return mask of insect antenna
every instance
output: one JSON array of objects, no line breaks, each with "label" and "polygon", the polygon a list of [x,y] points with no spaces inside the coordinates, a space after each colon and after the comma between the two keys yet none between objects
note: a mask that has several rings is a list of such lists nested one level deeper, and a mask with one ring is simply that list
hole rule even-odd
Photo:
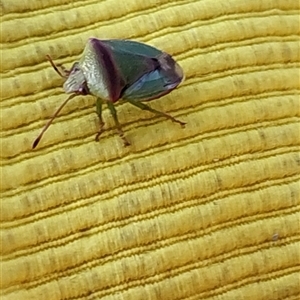
[{"label": "insect antenna", "polygon": [[[64,66],[58,65],[57,65],[53,62],[52,58],[48,55],[46,55],[46,57],[50,63],[51,65],[54,69],[62,78],[66,78],[68,77],[69,71],[65,70],[66,69],[62,67]],[[63,68],[61,69],[66,73],[64,74],[60,71],[58,67],[59,67]]]},{"label": "insect antenna", "polygon": [[32,147],[32,149],[36,148],[36,147],[40,141],[43,135],[48,128],[52,123],[55,118],[66,104],[67,104],[67,102],[76,96],[78,95],[76,94],[71,94],[59,107],[55,112],[51,118],[46,124],[38,136],[34,141]]}]

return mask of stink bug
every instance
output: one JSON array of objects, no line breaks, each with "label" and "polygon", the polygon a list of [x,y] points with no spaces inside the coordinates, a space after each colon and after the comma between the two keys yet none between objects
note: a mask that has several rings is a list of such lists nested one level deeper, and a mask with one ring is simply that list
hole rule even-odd
[{"label": "stink bug", "polygon": [[158,115],[163,116],[183,126],[186,124],[163,112],[158,111],[150,107],[141,101],[153,100],[167,94],[177,87],[183,79],[184,76],[181,68],[170,55],[148,45],[134,41],[113,39],[114,40],[99,40],[95,38],[90,38],[79,61],[74,63],[70,71],[61,66],[57,66],[48,55],[47,57],[55,71],[62,77],[66,79],[63,86],[65,93],[72,93],[60,106],[38,136],[33,143],[32,148],[37,146],[44,133],[58,114],[68,101],[78,95],[93,95],[97,98],[96,103],[96,111],[99,118],[99,130],[94,140],[98,141],[99,137],[103,131],[104,123],[102,119],[102,104],[106,102],[113,117],[117,130],[125,145],[130,145],[124,134],[118,119],[114,103],[121,99],[126,101],[141,109],[150,111]]}]

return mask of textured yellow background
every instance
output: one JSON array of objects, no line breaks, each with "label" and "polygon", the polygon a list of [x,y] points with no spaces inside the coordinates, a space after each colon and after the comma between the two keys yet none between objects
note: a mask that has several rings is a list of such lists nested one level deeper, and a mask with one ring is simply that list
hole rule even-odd
[{"label": "textured yellow background", "polygon": [[[299,299],[300,288],[299,177],[300,166],[299,145],[300,36],[299,4],[296,0],[260,1],[223,0],[141,1],[128,0],[86,1],[56,0],[1,0],[0,4],[1,14],[1,286],[2,299],[187,299],[253,299],[264,300]],[[62,89],[63,82],[44,58],[49,53],[55,61],[68,67],[79,58],[87,39],[92,36],[102,38],[128,38],[148,43],[173,55],[184,69],[186,81],[171,94],[150,103],[152,107],[169,113],[187,123],[186,129],[124,103],[117,105],[119,118],[131,146],[125,148],[116,133],[108,109],[104,110],[106,130],[98,143],[94,142],[97,125],[94,97],[76,97],[67,105],[45,135],[37,149],[31,150],[32,142],[47,120],[66,97]]]}]

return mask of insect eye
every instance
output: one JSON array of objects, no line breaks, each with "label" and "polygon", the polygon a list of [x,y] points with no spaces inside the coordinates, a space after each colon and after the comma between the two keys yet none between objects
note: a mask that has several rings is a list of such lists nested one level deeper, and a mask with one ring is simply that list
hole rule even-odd
[{"label": "insect eye", "polygon": [[76,73],[80,71],[80,67],[79,67],[77,62],[75,63],[74,63],[71,69],[72,74],[73,73]]}]

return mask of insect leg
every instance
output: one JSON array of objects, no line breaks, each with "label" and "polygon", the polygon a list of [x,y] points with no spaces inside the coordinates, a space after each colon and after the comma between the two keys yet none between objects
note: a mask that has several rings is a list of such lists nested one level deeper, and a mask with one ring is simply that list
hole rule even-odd
[{"label": "insect leg", "polygon": [[97,98],[96,101],[96,112],[98,116],[99,120],[99,128],[98,132],[95,137],[95,140],[98,141],[100,136],[104,130],[103,127],[104,129],[104,123],[102,117],[102,105],[103,103],[101,99],[99,98]]},{"label": "insect leg", "polygon": [[53,115],[48,121],[38,136],[34,141],[32,147],[32,149],[36,148],[46,130],[47,130],[52,123],[53,121],[62,109],[67,103],[68,101],[77,96],[77,94],[71,94],[58,108]]},{"label": "insect leg", "polygon": [[154,109],[142,102],[130,99],[131,100],[127,99],[125,100],[127,101],[133,105],[143,110],[146,110],[151,112],[159,116],[162,116],[168,119],[169,119],[174,122],[178,123],[182,126],[183,126],[187,123],[181,121],[177,119],[176,119],[170,115],[160,111]]},{"label": "insect leg", "polygon": [[113,103],[109,101],[108,100],[107,104],[112,116],[113,116],[114,121],[120,137],[121,137],[123,141],[125,146],[131,145],[130,144],[126,138],[125,139],[124,133],[121,127],[121,125],[118,120],[117,113]]}]

